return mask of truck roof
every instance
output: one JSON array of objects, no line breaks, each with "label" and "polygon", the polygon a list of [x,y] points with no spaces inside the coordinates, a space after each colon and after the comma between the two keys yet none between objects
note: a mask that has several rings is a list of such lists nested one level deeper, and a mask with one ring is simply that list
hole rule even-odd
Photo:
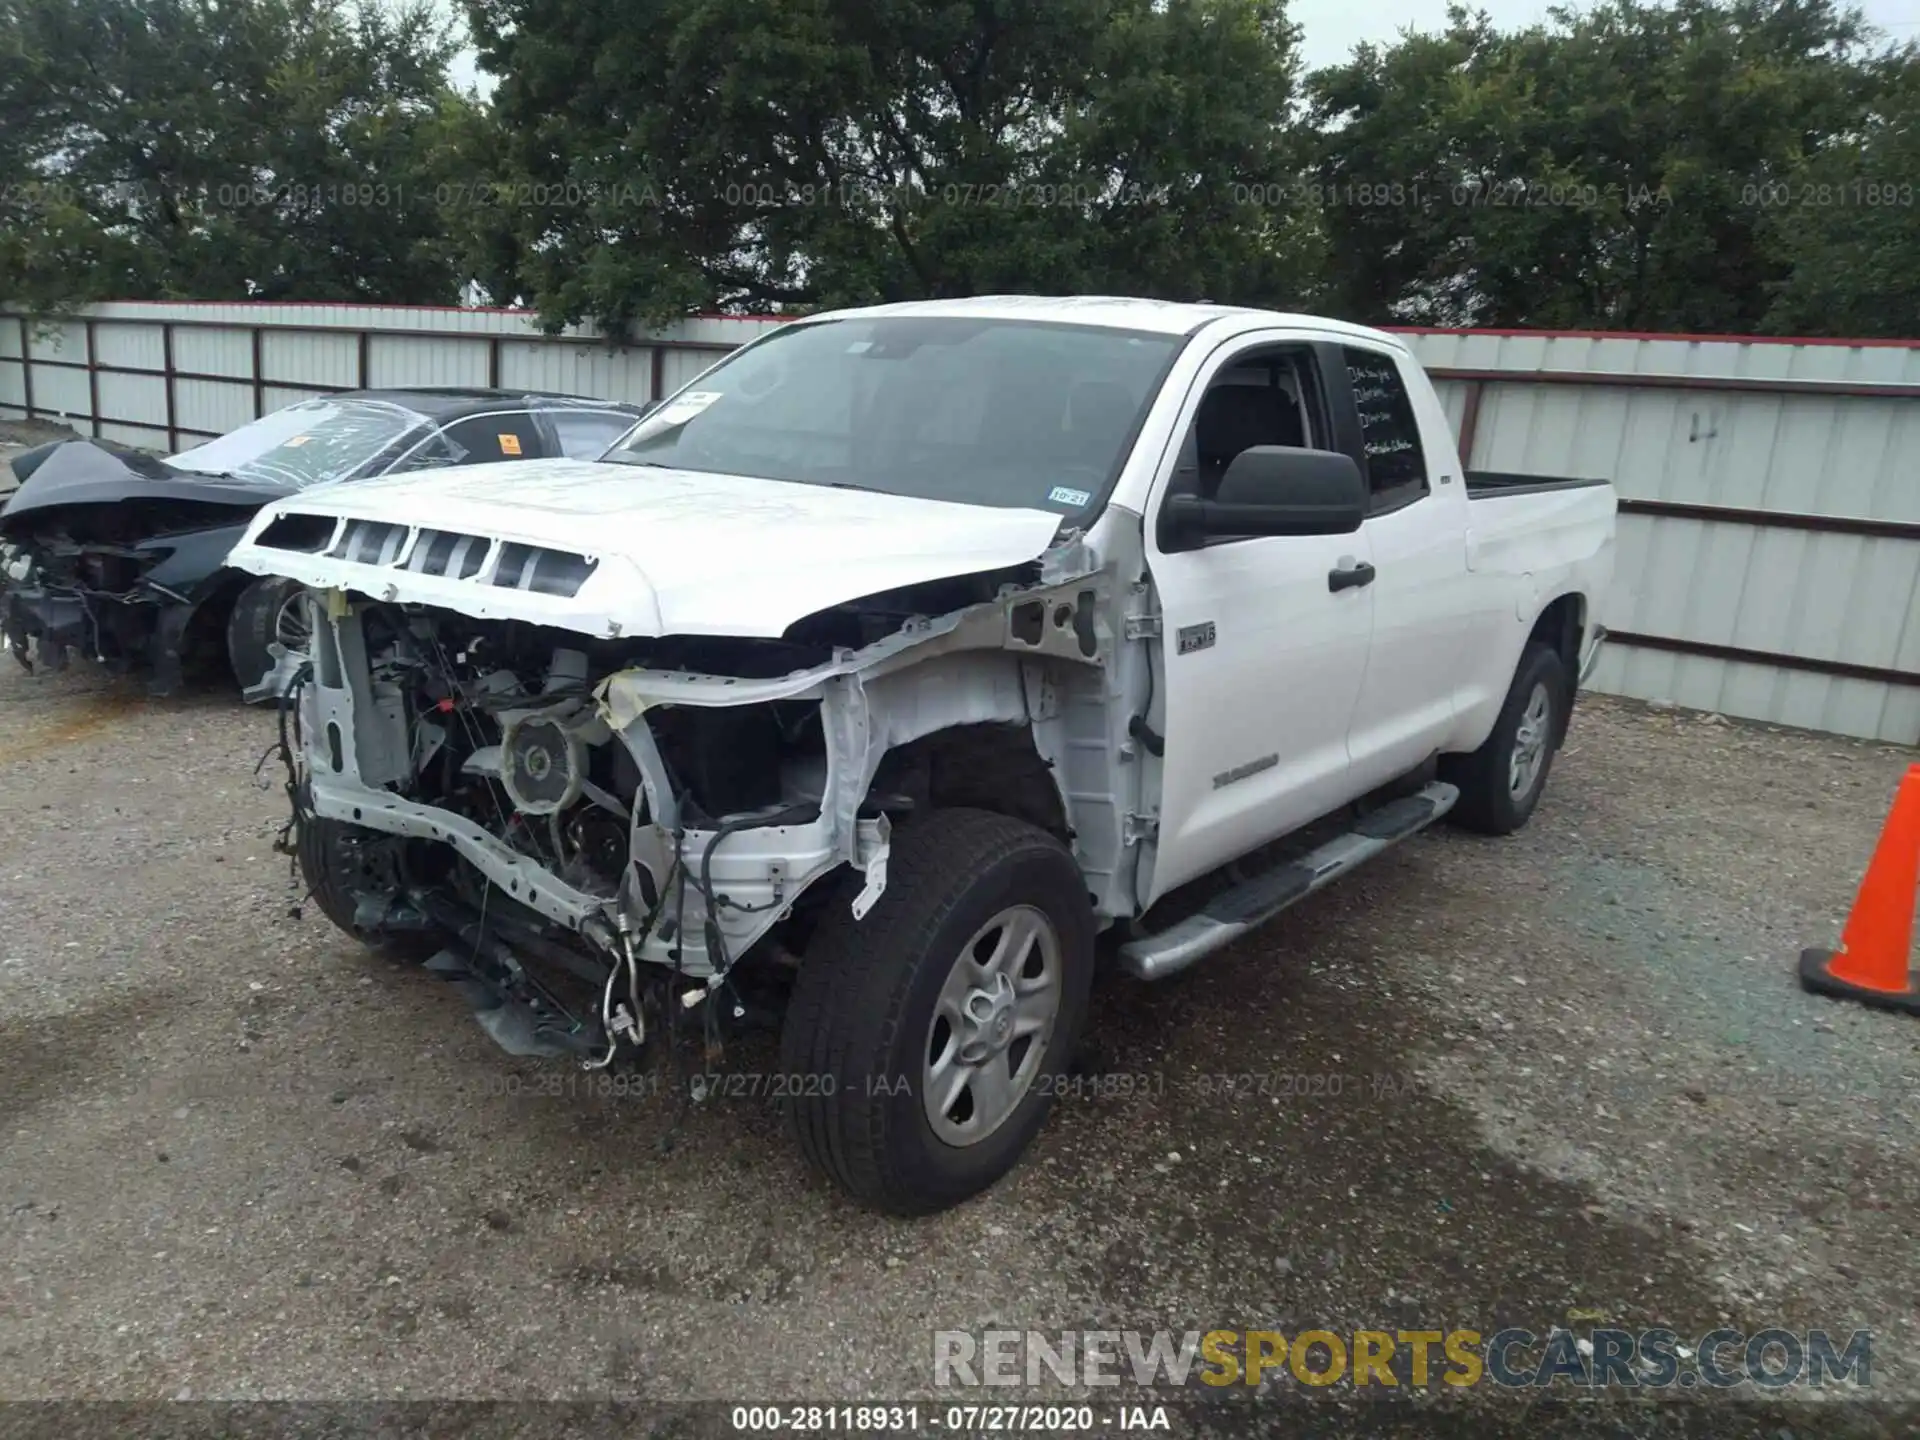
[{"label": "truck roof", "polygon": [[1185,303],[1133,297],[1098,296],[987,295],[962,298],[914,301],[833,311],[814,319],[888,315],[965,316],[984,318],[1063,322],[1126,330],[1188,335],[1216,321],[1239,320],[1236,330],[1269,326],[1312,329],[1385,343],[1402,350],[1405,342],[1386,332],[1320,316],[1202,303]]}]

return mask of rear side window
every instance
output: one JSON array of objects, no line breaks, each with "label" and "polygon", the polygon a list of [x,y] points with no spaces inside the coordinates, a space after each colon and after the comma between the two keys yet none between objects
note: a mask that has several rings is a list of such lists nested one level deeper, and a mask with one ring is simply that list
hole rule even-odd
[{"label": "rear side window", "polygon": [[1392,356],[1348,347],[1343,352],[1359,421],[1374,512],[1395,508],[1429,493],[1419,432],[1410,397]]},{"label": "rear side window", "polygon": [[562,454],[569,458],[596,460],[635,423],[634,417],[616,412],[556,409],[545,412],[557,435]]}]

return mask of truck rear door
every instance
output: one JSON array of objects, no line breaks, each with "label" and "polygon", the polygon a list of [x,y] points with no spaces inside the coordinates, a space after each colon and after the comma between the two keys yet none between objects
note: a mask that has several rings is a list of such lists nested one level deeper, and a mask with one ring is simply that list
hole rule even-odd
[{"label": "truck rear door", "polygon": [[1408,356],[1351,340],[1338,347],[1338,361],[1327,381],[1342,448],[1356,456],[1369,482],[1372,506],[1363,530],[1375,568],[1373,626],[1369,658],[1350,723],[1350,755],[1357,794],[1414,769],[1444,743],[1452,729],[1473,611],[1472,580],[1467,568],[1467,504],[1463,473],[1431,385]]}]

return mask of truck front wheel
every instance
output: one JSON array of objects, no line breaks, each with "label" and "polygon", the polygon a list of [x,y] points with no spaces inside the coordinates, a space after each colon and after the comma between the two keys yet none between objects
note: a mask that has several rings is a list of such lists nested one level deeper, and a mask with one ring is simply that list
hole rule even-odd
[{"label": "truck front wheel", "polygon": [[342,932],[390,959],[423,959],[440,947],[435,937],[422,933],[366,933],[356,923],[359,891],[386,892],[398,887],[401,839],[365,828],[304,813],[295,819],[294,843],[299,870],[309,895],[321,912]]},{"label": "truck front wheel", "polygon": [[1506,835],[1524,826],[1539,801],[1565,724],[1572,686],[1567,670],[1558,653],[1547,645],[1531,641],[1524,651],[1496,724],[1486,742],[1472,754],[1444,757],[1440,777],[1460,787],[1460,796],[1449,817],[1462,827],[1485,834]]},{"label": "truck front wheel", "polygon": [[1031,825],[989,811],[933,810],[894,832],[885,891],[862,921],[853,920],[846,893],[837,897],[807,947],[785,1018],[782,1053],[788,1123],[809,1163],[866,1205],[901,1215],[926,1214],[951,1206],[991,1185],[1011,1169],[1044,1122],[1086,1010],[1093,968],[1094,924],[1084,882],[1073,859],[1054,837]]}]

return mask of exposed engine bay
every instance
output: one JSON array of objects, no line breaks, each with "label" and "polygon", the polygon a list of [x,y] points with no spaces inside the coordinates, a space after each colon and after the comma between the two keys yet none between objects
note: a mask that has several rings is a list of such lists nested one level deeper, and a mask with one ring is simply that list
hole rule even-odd
[{"label": "exposed engine bay", "polygon": [[[216,590],[230,600],[242,578],[217,575],[220,559],[243,531],[248,512],[228,506],[185,500],[157,500],[114,506],[77,506],[33,513],[12,523],[0,552],[5,594],[0,594],[0,630],[15,658],[28,668],[63,669],[72,650],[115,671],[148,669],[159,693],[178,685],[182,660],[191,647],[187,631],[202,610],[215,622],[224,618]],[[221,632],[217,623],[207,625],[204,649],[217,650]]]},{"label": "exposed engine bay", "polygon": [[60,670],[74,652],[115,672],[144,671],[154,693],[167,694],[180,684],[184,662],[220,653],[228,614],[247,577],[223,567],[226,555],[261,504],[286,490],[281,486],[243,484],[226,478],[196,474],[128,447],[98,440],[55,441],[16,456],[10,466],[21,482],[0,510],[0,636],[22,666]]},{"label": "exposed engine bay", "polygon": [[444,945],[428,965],[464,988],[489,1033],[516,1054],[575,1054],[599,1064],[645,1036],[648,1019],[722,998],[730,1013],[745,1013],[735,969],[746,956],[791,962],[821,905],[841,903],[862,914],[883,892],[891,830],[930,804],[963,804],[992,784],[1013,788],[1033,819],[1073,843],[1102,912],[1125,912],[1120,859],[1126,798],[1110,794],[1109,748],[1129,746],[1125,716],[1105,695],[1119,600],[1098,574],[1048,584],[1040,566],[950,578],[837,606],[799,621],[779,640],[704,636],[618,639],[327,590],[306,591],[315,636],[310,656],[282,655],[283,735],[301,864],[315,897],[336,921],[372,940],[416,935]]}]

